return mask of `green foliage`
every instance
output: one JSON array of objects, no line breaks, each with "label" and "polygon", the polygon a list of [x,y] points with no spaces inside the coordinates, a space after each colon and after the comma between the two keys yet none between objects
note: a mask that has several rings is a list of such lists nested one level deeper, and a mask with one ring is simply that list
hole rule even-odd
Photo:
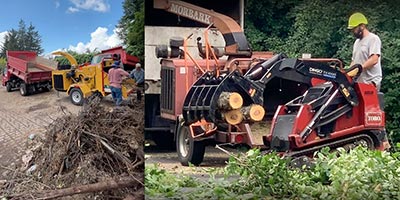
[{"label": "green foliage", "polygon": [[291,11],[296,3],[300,2],[296,0],[282,1],[277,0],[263,1],[249,0],[246,2],[245,13],[245,32],[248,38],[253,50],[259,51],[263,50],[267,50],[276,51],[283,45],[283,41],[286,39],[293,28],[294,20],[294,16]]},{"label": "green foliage", "polygon": [[1,75],[3,71],[6,67],[7,62],[5,58],[1,58],[0,56],[0,70],[1,74],[0,72]]},{"label": "green foliage", "polygon": [[124,41],[126,45],[126,49],[129,54],[137,56],[140,60],[144,60],[144,0],[125,0],[123,4],[124,14],[121,18],[119,22],[118,27],[120,28],[119,35]]},{"label": "green foliage", "polygon": [[41,35],[40,37],[38,30],[37,32],[31,22],[28,28],[26,28],[26,23],[22,20],[20,20],[18,30],[13,29],[9,30],[5,37],[3,46],[2,46],[1,50],[0,57],[6,57],[6,51],[9,50],[32,51],[37,52],[35,53],[40,54],[44,51],[41,45]]},{"label": "green foliage", "polygon": [[[361,147],[357,148],[346,153],[344,149],[339,149],[338,152],[330,153],[328,148],[316,154],[313,167],[293,167],[289,159],[280,157],[273,153],[264,155],[258,150],[250,150],[246,155],[235,158],[231,157],[229,163],[225,168],[224,173],[227,178],[223,179],[212,178],[206,181],[191,179],[170,174],[156,168],[146,168],[146,197],[167,197],[173,199],[333,199],[400,199],[400,153],[392,153],[377,151],[371,151]],[[190,193],[181,191],[191,191]]]},{"label": "green foliage", "polygon": [[[70,54],[77,60],[78,64],[83,64],[91,61],[92,59],[95,55],[101,53],[96,51],[92,52],[88,52],[80,54],[76,52],[72,51],[68,51],[66,52]],[[66,65],[70,64],[68,60],[64,57],[60,56],[58,58],[57,56],[55,60],[61,65]]]},{"label": "green foliage", "polygon": [[172,197],[176,195],[182,187],[197,187],[197,184],[192,177],[184,176],[180,177],[168,173],[164,170],[157,167],[157,165],[152,166],[146,166],[145,171],[145,183],[146,185],[145,190],[146,194],[155,197],[155,196]]}]

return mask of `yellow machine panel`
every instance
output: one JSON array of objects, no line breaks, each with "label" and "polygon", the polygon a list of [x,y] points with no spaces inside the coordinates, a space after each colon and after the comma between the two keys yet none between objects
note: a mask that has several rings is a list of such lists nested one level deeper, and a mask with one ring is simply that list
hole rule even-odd
[{"label": "yellow machine panel", "polygon": [[[103,61],[93,65],[81,65],[77,66],[76,60],[69,54],[65,52],[55,52],[56,55],[66,56],[72,65],[71,69],[63,70],[57,70],[53,71],[52,75],[53,83],[53,88],[58,91],[62,91],[67,92],[71,99],[71,102],[76,105],[82,105],[84,99],[94,94],[101,94],[101,96],[106,96],[110,94],[109,84],[108,73],[107,73],[114,61],[111,59],[104,59]],[[122,86],[122,96],[126,99],[133,89],[134,85],[135,85],[133,80],[129,80],[124,82]]]}]

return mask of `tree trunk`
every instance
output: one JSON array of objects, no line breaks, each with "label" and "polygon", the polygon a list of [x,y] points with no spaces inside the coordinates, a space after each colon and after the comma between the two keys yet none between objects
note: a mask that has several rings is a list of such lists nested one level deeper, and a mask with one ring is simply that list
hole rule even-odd
[{"label": "tree trunk", "polygon": [[234,125],[238,124],[243,121],[243,116],[241,111],[239,110],[241,109],[234,109],[236,110],[231,110],[227,112],[224,113],[224,117],[226,121],[227,122],[232,125]]},{"label": "tree trunk", "polygon": [[263,106],[256,104],[252,104],[252,105],[244,107],[241,108],[241,113],[242,111],[245,120],[257,121],[261,121],[263,118],[265,114],[265,110],[264,110]]},{"label": "tree trunk", "polygon": [[[65,196],[69,196],[77,194],[96,192],[121,188],[130,187],[134,187],[138,186],[142,184],[143,180],[136,180],[135,178],[129,177],[125,177],[118,179],[114,179],[101,182],[92,184],[75,186],[73,187],[56,190],[52,190],[42,191],[38,192],[35,196],[40,199],[51,199]],[[143,179],[142,175],[136,175],[136,178]],[[13,196],[16,197],[22,197],[26,195],[16,195],[18,196]]]},{"label": "tree trunk", "polygon": [[219,108],[223,110],[227,110],[238,109],[242,107],[243,103],[243,99],[239,93],[235,92],[222,92],[218,100],[217,104]]}]

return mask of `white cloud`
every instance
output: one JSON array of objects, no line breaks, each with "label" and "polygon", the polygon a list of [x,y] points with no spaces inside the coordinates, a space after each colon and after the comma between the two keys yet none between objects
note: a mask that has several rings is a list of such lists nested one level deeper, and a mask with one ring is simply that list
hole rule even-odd
[{"label": "white cloud", "polygon": [[79,11],[79,9],[73,7],[69,7],[67,10],[67,13],[74,13]]},{"label": "white cloud", "polygon": [[83,53],[87,51],[88,50],[92,51],[97,50],[102,50],[118,46],[122,44],[122,40],[118,37],[116,28],[114,29],[112,34],[110,35],[107,33],[108,29],[104,27],[98,27],[95,31],[91,33],[91,37],[90,42],[85,43],[81,42],[77,43],[75,46],[71,45],[69,46],[68,50],[70,50],[75,51],[79,53]]},{"label": "white cloud", "polygon": [[4,42],[5,37],[8,32],[9,31],[3,31],[5,32],[0,32],[0,46],[2,46]]},{"label": "white cloud", "polygon": [[74,4],[75,7],[70,7],[67,12],[71,11],[73,9],[75,13],[81,9],[88,10],[92,10],[100,12],[106,12],[110,10],[110,5],[104,0],[70,0],[70,2]]},{"label": "white cloud", "polygon": [[55,1],[55,5],[56,9],[60,7],[60,2],[59,1]]}]

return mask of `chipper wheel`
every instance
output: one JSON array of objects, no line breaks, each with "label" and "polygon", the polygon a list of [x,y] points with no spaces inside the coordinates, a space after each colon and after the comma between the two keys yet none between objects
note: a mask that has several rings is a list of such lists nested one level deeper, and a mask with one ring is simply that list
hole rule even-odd
[{"label": "chipper wheel", "polygon": [[180,161],[183,166],[189,166],[189,163],[198,166],[203,160],[205,152],[205,143],[202,141],[195,141],[191,136],[189,129],[189,127],[182,124],[179,125],[177,132],[176,143],[176,147],[178,155],[178,157]]},{"label": "chipper wheel", "polygon": [[72,88],[69,95],[72,103],[79,106],[83,105],[84,99],[84,97],[82,91],[78,88]]}]

